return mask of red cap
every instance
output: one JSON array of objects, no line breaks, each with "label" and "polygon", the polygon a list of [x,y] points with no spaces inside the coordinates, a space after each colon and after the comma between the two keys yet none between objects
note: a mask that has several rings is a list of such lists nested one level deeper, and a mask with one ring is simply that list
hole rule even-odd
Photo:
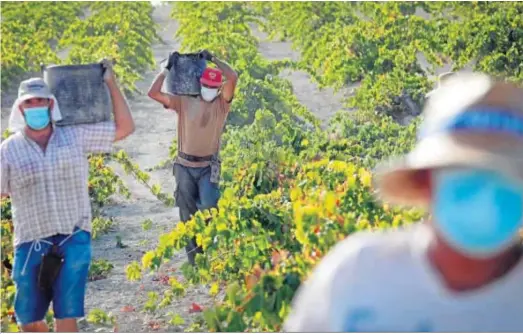
[{"label": "red cap", "polygon": [[207,67],[204,71],[200,79],[200,82],[205,85],[211,87],[215,87],[217,88],[221,86],[222,82],[222,73],[220,70],[213,68]]}]

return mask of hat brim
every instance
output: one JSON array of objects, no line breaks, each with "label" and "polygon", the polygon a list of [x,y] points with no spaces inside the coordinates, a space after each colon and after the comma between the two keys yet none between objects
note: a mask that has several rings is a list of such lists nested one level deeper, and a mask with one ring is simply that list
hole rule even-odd
[{"label": "hat brim", "polygon": [[201,78],[203,79],[200,79],[201,84],[203,84],[212,88],[219,88],[221,86],[221,82],[217,82],[205,79],[206,78]]},{"label": "hat brim", "polygon": [[429,170],[451,167],[466,167],[496,171],[517,179],[523,182],[523,161],[518,154],[510,155],[506,150],[500,149],[501,154],[463,144],[448,136],[438,136],[421,140],[412,152],[403,157],[378,166],[376,170],[375,186],[383,200],[395,204],[426,207],[429,203],[426,194],[427,183],[420,177],[420,173]]},{"label": "hat brim", "polygon": [[52,95],[51,94],[35,93],[29,93],[27,94],[22,95],[17,99],[21,102],[33,98],[44,98],[51,99],[52,97]]}]

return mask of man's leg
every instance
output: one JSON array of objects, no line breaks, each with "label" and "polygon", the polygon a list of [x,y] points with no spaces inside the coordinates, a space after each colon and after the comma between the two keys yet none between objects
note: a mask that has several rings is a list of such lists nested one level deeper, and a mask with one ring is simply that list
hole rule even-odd
[{"label": "man's leg", "polygon": [[204,210],[217,207],[218,202],[220,197],[220,193],[219,184],[210,182],[211,172],[210,166],[209,167],[202,170],[202,173],[199,179],[198,185],[200,197],[201,206],[200,207],[201,210]]},{"label": "man's leg", "polygon": [[[175,196],[176,204],[179,208],[181,222],[186,222],[190,220],[193,215],[197,212],[198,187],[194,178],[191,174],[189,168],[175,163],[174,167],[174,171],[176,182],[176,187]],[[195,265],[195,257],[199,250],[196,243],[196,239],[194,237],[186,247],[188,259],[191,265]]]},{"label": "man's leg", "polygon": [[[207,210],[212,208],[216,208],[220,197],[220,193],[219,184],[211,182],[211,171],[210,167],[203,170],[198,183],[199,188],[200,200],[200,210]],[[205,224],[209,223],[210,219],[207,219]],[[203,252],[203,248],[201,251]]]},{"label": "man's leg", "polygon": [[16,290],[14,305],[15,315],[18,323],[24,332],[47,332],[50,330],[44,320],[51,301],[49,297],[42,293],[38,285],[38,278],[39,268],[41,261],[41,256],[48,251],[50,245],[40,242],[41,248],[37,251],[33,250],[30,252],[32,242],[28,242],[20,245],[14,250],[14,262],[12,275]]},{"label": "man's leg", "polygon": [[21,328],[23,332],[49,332],[49,329],[44,320],[40,321],[25,325],[22,325]]},{"label": "man's leg", "polygon": [[77,319],[85,316],[84,302],[88,277],[88,273],[91,260],[91,236],[89,232],[83,231],[79,231],[68,239],[64,241],[63,245],[59,247],[61,252],[64,257],[64,261],[60,272],[53,286],[54,293],[53,300],[53,305],[55,316],[56,332],[78,332]]},{"label": "man's leg", "polygon": [[80,331],[78,329],[77,321],[76,317],[71,319],[55,319],[55,324],[56,332],[76,332]]}]

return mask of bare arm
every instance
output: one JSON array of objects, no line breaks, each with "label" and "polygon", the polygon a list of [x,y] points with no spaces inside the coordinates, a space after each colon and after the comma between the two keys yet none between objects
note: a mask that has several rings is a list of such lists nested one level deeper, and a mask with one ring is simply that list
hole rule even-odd
[{"label": "bare arm", "polygon": [[164,81],[170,70],[177,60],[179,56],[179,52],[175,52],[169,54],[167,65],[165,67],[155,78],[148,92],[148,96],[152,99],[162,104],[166,109],[169,108],[179,112],[181,104],[181,97],[175,95],[164,93],[161,91]]},{"label": "bare arm", "polygon": [[171,100],[174,96],[162,92],[161,90],[166,76],[169,70],[165,69],[157,75],[154,80],[148,91],[148,96],[152,99],[162,104],[166,108],[170,107],[172,104]]},{"label": "bare arm", "polygon": [[213,56],[211,61],[216,64],[219,69],[223,71],[224,75],[227,79],[222,89],[222,95],[225,100],[229,103],[232,101],[238,78],[238,74],[225,62],[217,58],[217,57]]},{"label": "bare arm", "polygon": [[130,110],[129,106],[123,94],[117,84],[112,67],[106,60],[102,63],[106,69],[104,76],[104,78],[110,93],[112,102],[113,112],[115,123],[115,137],[114,141],[122,140],[135,131],[135,125]]}]

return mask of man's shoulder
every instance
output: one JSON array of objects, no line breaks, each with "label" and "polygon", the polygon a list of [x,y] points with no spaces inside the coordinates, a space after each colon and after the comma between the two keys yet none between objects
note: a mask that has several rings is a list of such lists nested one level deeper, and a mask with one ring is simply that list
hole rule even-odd
[{"label": "man's shoulder", "polygon": [[71,141],[76,143],[79,140],[75,139],[79,136],[79,132],[82,126],[83,125],[70,125],[68,126],[56,126],[53,131],[55,132],[55,136],[57,136],[60,140],[68,142],[72,142]]},{"label": "man's shoulder", "polygon": [[84,123],[65,126],[55,127],[55,131],[57,131],[60,135],[71,136],[75,136],[81,134],[82,131],[96,131],[113,130],[115,127],[115,122],[112,120],[105,121],[93,123]]},{"label": "man's shoulder", "polygon": [[212,103],[212,108],[226,114],[230,111],[230,108],[233,101],[227,102],[221,93]]},{"label": "man's shoulder", "polygon": [[83,125],[68,125],[66,126],[55,126],[53,130],[56,133],[54,134],[63,135],[70,135],[75,133],[76,129],[80,128]]},{"label": "man's shoulder", "polygon": [[404,258],[408,258],[416,228],[409,227],[405,228],[371,231],[363,231],[352,234],[336,244],[314,269],[311,276],[307,278],[300,288],[293,302],[294,311],[287,320],[286,331],[339,331],[344,325],[347,310],[350,304],[356,305],[363,301],[370,300],[374,296],[383,292],[385,287],[390,280],[390,275],[406,275],[409,271],[397,270],[398,264],[404,263]]},{"label": "man's shoulder", "polygon": [[1,142],[0,147],[1,151],[5,153],[6,152],[12,149],[17,145],[23,142],[24,141],[24,137],[22,133],[19,131],[15,133],[14,133],[4,140]]},{"label": "man's shoulder", "polygon": [[366,267],[371,268],[380,263],[391,262],[412,252],[413,242],[422,227],[419,223],[395,229],[391,229],[375,231],[365,231],[352,234],[336,245],[325,257],[319,267],[328,268],[330,272],[351,271],[355,269],[362,270]]},{"label": "man's shoulder", "polygon": [[352,234],[339,243],[337,247],[341,252],[345,249],[357,249],[361,252],[381,252],[382,250],[389,251],[393,249],[407,249],[409,245],[409,241],[411,238],[419,229],[418,224],[409,225],[398,228],[394,228],[368,231],[363,231]]}]

